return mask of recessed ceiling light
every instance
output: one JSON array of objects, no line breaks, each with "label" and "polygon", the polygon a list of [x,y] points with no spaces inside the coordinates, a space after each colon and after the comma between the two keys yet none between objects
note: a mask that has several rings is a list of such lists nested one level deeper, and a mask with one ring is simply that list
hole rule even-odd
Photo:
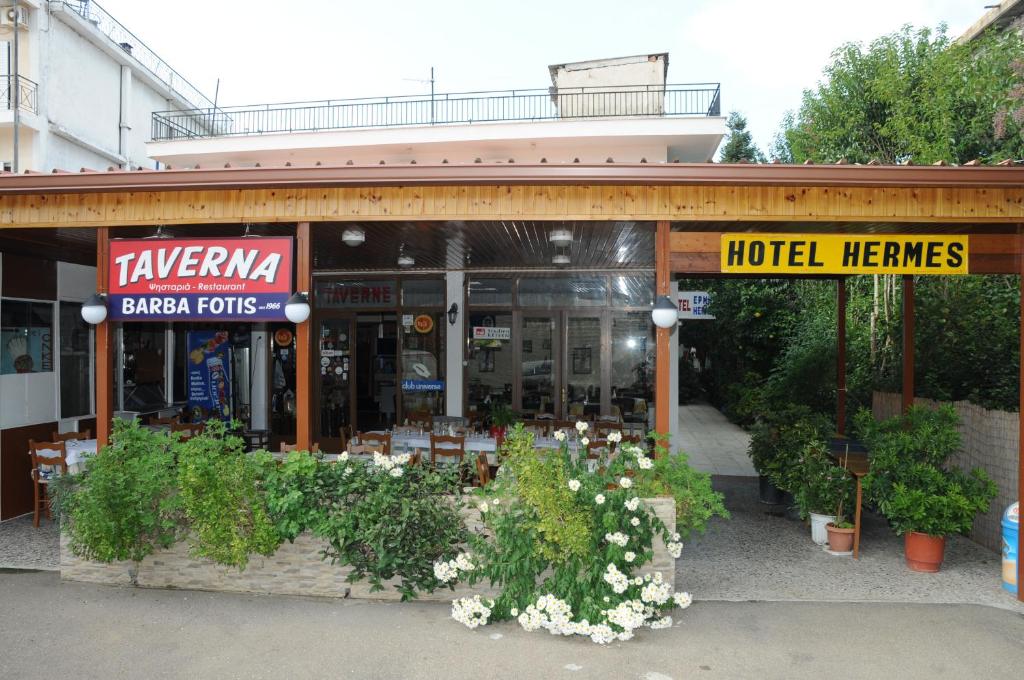
[{"label": "recessed ceiling light", "polygon": [[412,267],[415,263],[414,258],[408,255],[403,254],[398,257],[398,265],[403,268],[407,268]]},{"label": "recessed ceiling light", "polygon": [[563,229],[555,229],[550,232],[549,236],[549,240],[555,247],[567,247],[572,243],[573,237],[571,230]]}]

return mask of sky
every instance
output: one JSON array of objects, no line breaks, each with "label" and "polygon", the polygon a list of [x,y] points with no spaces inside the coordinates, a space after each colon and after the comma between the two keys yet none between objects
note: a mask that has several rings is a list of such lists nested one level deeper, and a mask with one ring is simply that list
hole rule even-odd
[{"label": "sky", "polygon": [[447,0],[290,0],[215,0],[173,3],[166,0],[101,0],[101,5],[187,79],[212,98],[219,78],[218,104],[231,105],[428,93],[430,68],[435,67],[437,92],[549,87],[548,64],[669,51],[669,83],[720,82],[724,112],[738,110],[747,117],[756,142],[767,151],[786,111],[798,109],[803,89],[815,87],[833,49],[849,41],[865,42],[906,25],[933,27],[946,23],[950,35],[958,35],[981,16],[994,0],[839,0],[514,0],[510,2]]}]

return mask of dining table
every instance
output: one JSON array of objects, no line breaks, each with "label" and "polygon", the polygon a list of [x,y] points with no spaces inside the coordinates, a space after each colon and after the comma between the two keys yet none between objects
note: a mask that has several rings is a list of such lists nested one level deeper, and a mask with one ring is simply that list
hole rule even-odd
[{"label": "dining table", "polygon": [[[412,452],[418,450],[425,452],[429,455],[431,434],[427,432],[408,432],[394,433],[382,431],[370,431],[365,434],[381,435],[391,434],[392,452]],[[467,453],[480,454],[486,454],[489,466],[497,466],[499,462],[497,453],[498,445],[496,438],[486,434],[467,434],[464,445]],[[553,437],[536,436],[534,440],[534,448],[541,450],[558,450],[562,443]],[[575,450],[576,446],[575,440],[570,439],[570,450]],[[451,445],[440,444],[441,448]],[[354,439],[353,443],[358,443],[358,439]]]},{"label": "dining table", "polygon": [[[98,439],[86,439],[82,440],[65,440],[66,462],[68,467],[68,471],[74,473],[80,471],[83,465],[88,458],[96,454],[98,449]],[[55,449],[40,449],[37,453],[40,457],[56,457],[60,454]],[[53,455],[51,456],[47,452]]]}]

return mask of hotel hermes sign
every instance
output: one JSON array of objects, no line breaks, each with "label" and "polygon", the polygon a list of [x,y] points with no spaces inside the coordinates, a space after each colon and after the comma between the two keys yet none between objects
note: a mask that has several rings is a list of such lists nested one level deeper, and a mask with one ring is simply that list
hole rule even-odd
[{"label": "hotel hermes sign", "polygon": [[962,236],[912,235],[778,234],[723,234],[721,242],[721,269],[722,273],[851,275],[856,274],[921,274],[954,275],[967,274],[968,237]]},{"label": "hotel hermes sign", "polygon": [[110,319],[117,321],[267,321],[285,320],[284,306],[290,295],[292,279],[292,239],[288,237],[260,238],[174,239],[123,239],[110,241],[109,286]]}]

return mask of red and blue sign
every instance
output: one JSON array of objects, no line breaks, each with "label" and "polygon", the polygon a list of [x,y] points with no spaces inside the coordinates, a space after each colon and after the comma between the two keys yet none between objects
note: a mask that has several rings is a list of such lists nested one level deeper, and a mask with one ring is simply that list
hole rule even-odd
[{"label": "red and blue sign", "polygon": [[284,306],[291,294],[292,276],[292,237],[262,237],[256,238],[181,239],[124,239],[110,241],[108,310],[110,319],[116,321],[285,321]]}]

